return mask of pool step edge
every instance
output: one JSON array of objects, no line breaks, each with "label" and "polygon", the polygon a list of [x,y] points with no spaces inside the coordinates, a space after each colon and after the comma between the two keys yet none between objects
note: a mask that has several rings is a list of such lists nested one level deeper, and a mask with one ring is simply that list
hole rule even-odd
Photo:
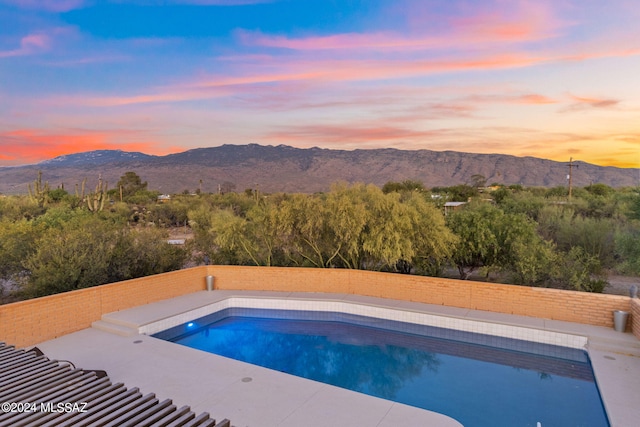
[{"label": "pool step edge", "polygon": [[92,328],[94,328],[106,332],[126,337],[132,336],[138,334],[138,330],[122,325],[103,320],[100,320],[92,322]]}]

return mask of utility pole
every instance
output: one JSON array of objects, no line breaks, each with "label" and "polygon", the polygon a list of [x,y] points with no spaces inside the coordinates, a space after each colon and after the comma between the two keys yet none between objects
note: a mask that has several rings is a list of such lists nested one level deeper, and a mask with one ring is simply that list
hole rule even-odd
[{"label": "utility pole", "polygon": [[572,157],[570,157],[570,161],[568,165],[569,169],[569,174],[567,175],[568,183],[568,197],[569,201],[571,200],[572,192],[572,170],[574,167],[578,169],[579,165],[573,163]]}]

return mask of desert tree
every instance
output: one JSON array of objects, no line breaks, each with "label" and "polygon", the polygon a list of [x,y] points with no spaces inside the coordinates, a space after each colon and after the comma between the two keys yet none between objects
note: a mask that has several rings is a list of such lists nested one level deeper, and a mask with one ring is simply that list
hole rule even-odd
[{"label": "desert tree", "polygon": [[284,252],[294,265],[320,267],[318,268],[331,267],[341,248],[340,244],[334,245],[334,237],[329,228],[329,216],[333,214],[328,208],[324,197],[311,196],[296,194],[281,203],[278,215],[279,221],[283,228],[283,245]]},{"label": "desert tree", "polygon": [[421,195],[414,194],[404,202],[407,208],[407,214],[411,227],[411,241],[413,248],[413,256],[410,261],[413,267],[428,275],[441,275],[447,261],[452,255],[458,239],[445,224],[445,220],[441,210],[437,209],[433,204],[426,201]]},{"label": "desert tree", "polygon": [[91,215],[84,211],[59,224],[54,221],[36,239],[35,250],[26,256],[21,264],[28,278],[22,290],[25,297],[35,297],[89,287],[111,282],[165,272],[181,268],[186,258],[186,254],[183,249],[167,243],[167,235],[161,230],[151,228],[134,229],[119,221],[113,221],[107,216]]},{"label": "desert tree", "polygon": [[413,180],[406,180],[399,182],[389,181],[383,185],[382,189],[383,193],[387,194],[393,192],[425,192],[426,190],[423,183],[421,181]]},{"label": "desert tree", "polygon": [[148,182],[142,182],[141,178],[135,172],[131,171],[127,171],[124,175],[122,175],[116,185],[115,192],[117,192],[119,196],[121,201],[122,201],[134,195],[139,192],[147,190]]},{"label": "desert tree", "polygon": [[[536,223],[523,214],[513,214],[505,213],[498,208],[487,203],[474,203],[464,209],[455,212],[447,216],[447,224],[458,238],[458,242],[454,249],[452,259],[460,274],[460,279],[467,279],[472,272],[480,268],[514,272],[522,281],[531,282],[537,281],[540,276],[528,263],[533,259],[542,260],[549,256],[550,246],[536,233]],[[540,268],[544,268],[543,264],[539,264]]]}]

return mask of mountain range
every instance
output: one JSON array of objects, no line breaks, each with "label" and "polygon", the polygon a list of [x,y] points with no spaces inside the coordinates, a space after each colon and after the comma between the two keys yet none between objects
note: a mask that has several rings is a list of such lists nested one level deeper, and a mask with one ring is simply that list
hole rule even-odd
[{"label": "mountain range", "polygon": [[[28,192],[28,184],[34,181],[39,170],[52,189],[62,186],[69,191],[86,178],[88,190],[96,185],[100,176],[112,187],[126,171],[134,171],[147,183],[149,189],[167,193],[192,192],[199,188],[204,192],[216,192],[222,186],[240,191],[250,188],[266,192],[299,192],[308,193],[328,190],[332,183],[339,181],[372,183],[380,186],[389,181],[418,180],[427,187],[456,185],[471,182],[472,175],[483,175],[489,183],[552,187],[568,185],[569,162],[560,162],[531,157],[521,157],[499,154],[478,154],[448,151],[381,149],[337,150],[318,148],[301,149],[283,145],[271,146],[248,144],[192,149],[184,152],[162,156],[116,150],[100,150],[61,156],[33,165],[0,168],[0,194],[23,194]],[[584,186],[593,183],[603,183],[613,187],[636,186],[640,184],[640,169],[605,167],[574,160],[571,170],[573,186]]]}]

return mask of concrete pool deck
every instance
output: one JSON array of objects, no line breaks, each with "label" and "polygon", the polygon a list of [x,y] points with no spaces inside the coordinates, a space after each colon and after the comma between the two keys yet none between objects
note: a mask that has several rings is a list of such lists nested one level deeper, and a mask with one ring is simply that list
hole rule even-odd
[{"label": "concrete pool deck", "polygon": [[507,327],[524,328],[587,337],[589,353],[598,385],[612,426],[621,427],[637,425],[640,415],[637,399],[640,394],[640,342],[632,334],[617,332],[608,328],[450,307],[343,294],[242,291],[203,291],[104,315],[103,320],[95,323],[94,327],[37,344],[49,358],[72,361],[77,367],[106,370],[113,380],[125,382],[129,387],[138,386],[143,392],[155,392],[160,398],[171,398],[179,405],[190,405],[195,412],[208,412],[217,418],[229,418],[234,426],[310,427],[332,425],[361,426],[461,426],[458,422],[442,415],[240,362],[171,343],[138,333],[139,328],[199,309],[232,297],[347,302],[365,306],[382,307],[414,313],[427,313],[451,319],[467,320]]}]

